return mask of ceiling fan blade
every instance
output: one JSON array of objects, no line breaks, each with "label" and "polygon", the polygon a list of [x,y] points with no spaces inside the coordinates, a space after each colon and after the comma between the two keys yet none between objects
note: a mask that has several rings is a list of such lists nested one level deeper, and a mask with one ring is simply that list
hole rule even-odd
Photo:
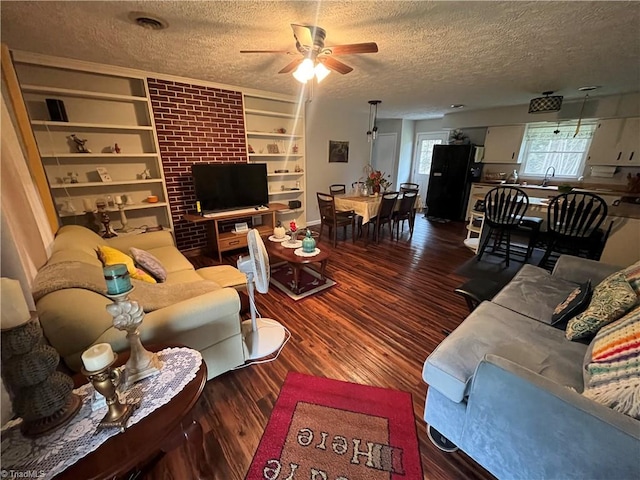
[{"label": "ceiling fan blade", "polygon": [[325,51],[329,50],[332,55],[360,54],[361,53],[374,53],[378,52],[378,45],[374,42],[366,42],[368,43],[349,44],[326,47]]},{"label": "ceiling fan blade", "polygon": [[297,54],[297,52],[292,52],[285,50],[241,50],[240,53],[273,53],[288,54],[292,55],[293,54]]},{"label": "ceiling fan blade", "polygon": [[307,47],[312,47],[314,43],[313,41],[312,30],[313,27],[307,26],[305,25],[291,24],[296,41],[301,45]]},{"label": "ceiling fan blade", "polygon": [[279,73],[289,73],[295,69],[304,59],[303,58],[299,58],[291,62],[278,72]]},{"label": "ceiling fan blade", "polygon": [[351,72],[353,68],[331,57],[323,56],[317,59],[322,63],[328,68],[341,74],[347,74]]}]

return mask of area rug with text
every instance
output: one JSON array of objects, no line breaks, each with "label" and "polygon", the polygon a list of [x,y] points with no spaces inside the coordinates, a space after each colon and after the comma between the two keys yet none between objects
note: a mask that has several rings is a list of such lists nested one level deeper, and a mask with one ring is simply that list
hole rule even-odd
[{"label": "area rug with text", "polygon": [[277,400],[245,480],[286,480],[313,479],[372,480],[421,480],[423,476],[411,395],[406,392],[351,383],[289,372]]},{"label": "area rug with text", "polygon": [[336,282],[326,277],[323,281],[320,274],[312,268],[306,266],[301,268],[299,276],[299,288],[298,292],[294,292],[294,277],[293,270],[287,262],[276,264],[271,266],[271,284],[286,294],[294,300],[299,300],[315,294],[336,285]]}]

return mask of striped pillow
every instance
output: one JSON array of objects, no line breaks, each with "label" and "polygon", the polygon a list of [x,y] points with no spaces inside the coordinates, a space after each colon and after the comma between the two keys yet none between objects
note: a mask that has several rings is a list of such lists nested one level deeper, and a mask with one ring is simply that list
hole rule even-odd
[{"label": "striped pillow", "polygon": [[602,328],[595,337],[594,342],[591,361],[587,368],[590,376],[583,395],[622,413],[640,419],[640,307],[637,307],[620,319]]}]

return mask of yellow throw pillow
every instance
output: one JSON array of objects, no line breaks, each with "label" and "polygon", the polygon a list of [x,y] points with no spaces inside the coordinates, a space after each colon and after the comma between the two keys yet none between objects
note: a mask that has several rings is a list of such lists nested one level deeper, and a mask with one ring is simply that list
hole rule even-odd
[{"label": "yellow throw pillow", "polygon": [[107,266],[117,264],[125,264],[129,273],[131,278],[151,283],[157,283],[155,279],[145,272],[135,267],[133,259],[128,255],[112,247],[106,246],[98,246],[98,255],[104,266]]}]

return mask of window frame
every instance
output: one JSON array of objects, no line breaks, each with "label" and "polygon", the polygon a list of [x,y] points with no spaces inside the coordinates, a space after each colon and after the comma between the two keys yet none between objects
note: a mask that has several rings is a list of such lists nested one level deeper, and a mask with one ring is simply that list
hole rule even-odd
[{"label": "window frame", "polygon": [[[527,136],[531,128],[570,128],[575,129],[578,125],[578,120],[557,123],[553,122],[538,122],[526,124],[518,158],[520,159],[519,178],[532,179],[542,179],[546,177],[546,173],[532,173],[526,172],[526,167],[528,158],[529,140]],[[553,178],[560,180],[577,180],[584,175],[584,171],[587,161],[589,151],[597,125],[597,120],[581,120],[580,125],[581,131],[584,132],[584,127],[588,127],[592,130],[588,134],[587,144],[583,153],[575,176],[562,175],[555,173]],[[553,165],[557,169],[557,165]]]}]

